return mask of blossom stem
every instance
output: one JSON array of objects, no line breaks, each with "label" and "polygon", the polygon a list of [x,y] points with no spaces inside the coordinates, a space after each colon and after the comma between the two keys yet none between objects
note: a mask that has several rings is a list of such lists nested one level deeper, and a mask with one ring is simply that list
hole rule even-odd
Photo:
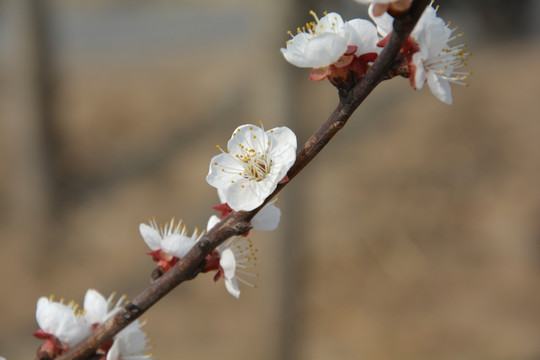
[{"label": "blossom stem", "polygon": [[[243,211],[233,212],[217,224],[207,233],[200,240],[172,269],[152,283],[131,302],[125,305],[121,311],[100,325],[85,339],[58,358],[60,360],[89,359],[101,345],[109,340],[116,334],[141,315],[174,288],[183,282],[192,279],[201,271],[204,266],[205,257],[218,246],[230,237],[243,234],[250,230],[250,222],[260,209],[274,198],[289,182],[280,183],[275,190],[260,207],[251,211]],[[296,161],[287,174],[289,180],[293,179],[322,149],[345,124],[356,109],[379,83],[387,78],[387,74],[394,66],[400,50],[426,7],[430,4],[431,0],[414,0],[409,10],[395,18],[393,31],[388,42],[381,53],[367,72],[351,90],[340,90],[340,102],[327,120],[303,146],[298,150]]]}]

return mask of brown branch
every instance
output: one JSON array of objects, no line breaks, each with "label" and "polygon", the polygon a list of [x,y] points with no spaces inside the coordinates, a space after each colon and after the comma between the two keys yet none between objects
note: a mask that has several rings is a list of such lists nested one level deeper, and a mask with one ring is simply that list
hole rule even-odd
[{"label": "brown branch", "polygon": [[[176,286],[197,276],[205,260],[205,256],[227,239],[233,236],[242,234],[251,228],[250,221],[264,205],[285,187],[287,183],[279,185],[260,207],[252,211],[241,211],[232,213],[215,226],[198,242],[196,246],[169,271],[155,281],[114,316],[96,328],[88,337],[65,353],[59,360],[87,359],[103,344],[141,315]],[[304,145],[298,151],[296,161],[287,174],[291,181],[322,149],[345,124],[356,109],[378,84],[388,77],[388,73],[396,64],[401,47],[409,35],[423,11],[431,0],[415,0],[408,11],[395,19],[394,24],[394,30],[387,44],[371,68],[357,84],[350,89],[340,89],[340,102],[328,119]]]}]

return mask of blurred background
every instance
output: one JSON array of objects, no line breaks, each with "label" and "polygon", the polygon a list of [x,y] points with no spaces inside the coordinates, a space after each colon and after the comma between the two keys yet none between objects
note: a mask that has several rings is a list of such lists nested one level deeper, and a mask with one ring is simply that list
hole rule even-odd
[{"label": "blurred background", "polygon": [[[467,71],[473,71],[470,88],[453,86],[454,106],[441,104],[427,88],[414,92],[403,78],[381,84],[322,153],[279,196],[283,215],[279,230],[271,233],[252,232],[250,236],[259,250],[257,289],[245,287],[238,301],[207,273],[181,286],[142,316],[158,359],[439,359],[540,359],[540,140],[539,1],[440,1],[439,15],[466,32],[465,40],[473,54]],[[107,295],[114,291],[132,298],[147,286],[153,265],[137,226],[154,215],[160,223],[174,216],[184,219],[189,228],[204,228],[218,201],[215,190],[205,183],[209,160],[239,124],[263,122],[266,128],[289,125],[302,144],[337,105],[337,93],[329,83],[308,81],[309,71],[285,63],[279,51],[287,39],[286,31],[311,20],[308,11],[340,11],[345,19],[367,16],[367,8],[351,1],[141,0],[0,0],[0,315],[0,354],[8,359],[32,359],[41,343],[30,334],[37,329],[35,307],[38,297],[52,295],[81,303],[88,287]]]}]

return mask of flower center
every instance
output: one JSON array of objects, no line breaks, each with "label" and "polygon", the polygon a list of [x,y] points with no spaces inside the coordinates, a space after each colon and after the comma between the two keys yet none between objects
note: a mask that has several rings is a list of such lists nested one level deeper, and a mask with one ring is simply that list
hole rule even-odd
[{"label": "flower center", "polygon": [[245,178],[251,181],[261,182],[267,175],[270,171],[272,166],[272,161],[265,152],[264,154],[257,152],[253,149],[248,149],[242,145],[239,146],[242,150],[242,154],[237,155],[237,157],[240,161],[242,165],[244,170],[241,175]]},{"label": "flower center", "polygon": [[[309,13],[314,19],[315,21],[308,22],[300,28],[299,26],[296,30],[297,34],[304,33],[310,35],[310,38],[314,36],[320,35],[325,32],[329,31],[324,25],[320,20],[317,15],[313,10],[310,10]],[[336,31],[336,23],[337,19],[330,23],[330,31]],[[294,37],[293,33],[290,31],[286,32],[292,37]],[[291,39],[286,43],[292,44]],[[326,17],[327,13],[325,10],[324,14]]]},{"label": "flower center", "polygon": [[[472,73],[456,71],[454,70],[467,65],[467,61],[470,55],[470,54],[467,50],[467,44],[460,44],[455,46],[443,48],[441,52],[437,53],[436,57],[432,57],[425,60],[424,65],[427,71],[431,70],[437,73],[438,76],[448,81],[461,85],[469,85],[462,81],[467,79]],[[449,38],[448,42],[462,37],[465,33],[460,33]],[[451,30],[453,32],[458,28],[455,28]]]}]

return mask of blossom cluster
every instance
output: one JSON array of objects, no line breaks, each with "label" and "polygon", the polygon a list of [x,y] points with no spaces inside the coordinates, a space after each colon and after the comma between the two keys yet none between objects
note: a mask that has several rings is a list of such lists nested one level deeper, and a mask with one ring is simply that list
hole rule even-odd
[{"label": "blossom cluster", "polygon": [[[213,215],[208,221],[206,232],[211,230],[215,225],[234,211],[248,211],[261,207],[260,211],[251,219],[251,225],[255,230],[268,231],[276,229],[279,223],[281,212],[274,199],[262,206],[269,195],[275,190],[279,183],[287,181],[287,173],[296,158],[296,137],[292,131],[286,127],[280,127],[265,131],[263,127],[248,124],[237,127],[229,141],[227,151],[213,157],[210,163],[207,182],[216,188],[220,203],[212,208],[220,212],[220,216]],[[227,291],[236,298],[240,296],[239,282],[254,287],[252,283],[239,276],[248,277],[257,276],[249,270],[255,266],[256,252],[251,240],[247,238],[249,231],[240,236],[234,237],[219,246],[206,256],[202,272],[216,271],[214,280],[224,279]],[[154,218],[147,224],[140,224],[139,228],[141,236],[152,251],[148,254],[158,263],[154,275],[155,279],[170,270],[179,260],[186,256],[193,246],[204,236],[205,232],[194,231],[189,235],[182,221],[175,222],[174,217],[169,224],[158,225]]]},{"label": "blossom cluster", "polygon": [[[385,1],[376,1],[370,5],[368,12],[375,25],[367,20],[359,19],[344,21],[338,13],[329,13],[319,20],[315,15],[316,21],[308,24],[297,32],[281,51],[287,61],[296,66],[313,68],[310,78],[314,80],[321,80],[327,77],[336,85],[343,83],[344,79],[352,74],[358,78],[362,77],[376,58],[381,49],[386,43],[393,29],[393,18],[390,10],[401,11],[406,10],[410,5],[410,1],[398,0],[393,2]],[[437,9],[430,5],[425,10],[412,32],[410,37],[401,49],[411,86],[415,89],[421,89],[426,82],[435,96],[447,105],[452,103],[450,83],[465,85],[464,81],[471,74],[457,70],[466,65],[470,54],[466,49],[466,44],[450,45],[452,41],[459,38],[464,34],[455,34],[456,28],[451,28],[436,14]],[[357,0],[364,3],[369,1]]]},{"label": "blossom cluster", "polygon": [[352,71],[359,77],[363,76],[372,62],[376,59],[381,49],[377,47],[378,37],[376,29],[371,22],[361,19],[356,19],[345,22],[340,15],[334,12],[328,13],[320,19],[312,10],[311,13],[315,20],[307,23],[302,28],[298,28],[296,36],[289,32],[292,38],[281,51],[286,60],[299,67],[313,68],[309,79],[318,81],[328,78],[335,83],[343,82],[348,74],[348,70]]},{"label": "blossom cluster", "polygon": [[[115,314],[121,307],[126,297],[122,297],[113,304],[113,294],[107,300],[95,290],[89,289],[85,296],[83,308],[81,308],[73,302],[66,304],[62,301],[56,302],[51,298],[42,297],[37,301],[36,319],[40,329],[33,334],[37,338],[45,341],[38,350],[38,359],[51,359],[63,353],[86,337],[99,325]],[[144,353],[149,349],[147,345],[148,341],[145,333],[140,329],[144,324],[136,320],[120,332],[111,340],[100,347],[95,354],[104,360],[137,359],[152,359],[151,355]]]},{"label": "blossom cluster", "polygon": [[[190,234],[182,220],[175,220],[159,225],[154,218],[139,225],[139,232],[151,251],[147,254],[157,263],[151,278],[156,280],[171,269],[182,259],[188,256],[194,246],[233,212],[255,211],[250,224],[254,230],[271,231],[278,227],[281,215],[276,199],[270,199],[290,178],[288,174],[296,162],[297,140],[293,131],[283,126],[267,130],[261,125],[245,124],[236,128],[228,142],[226,152],[218,145],[220,153],[211,158],[206,181],[217,190],[219,203],[212,208],[220,213],[210,217],[203,232],[195,228]],[[286,60],[299,67],[312,68],[310,79],[317,81],[327,78],[339,88],[352,78],[353,83],[364,76],[378,56],[393,30],[393,15],[408,10],[412,0],[356,0],[363,3],[371,3],[368,11],[373,22],[362,19],[344,20],[335,12],[325,14],[321,19],[312,11],[314,20],[298,30],[281,50]],[[452,101],[450,83],[462,84],[469,74],[456,70],[465,65],[469,54],[464,43],[450,47],[449,43],[462,36],[437,16],[437,8],[428,6],[402,48],[400,59],[413,88],[421,89],[426,82],[434,95],[449,105]],[[97,326],[113,316],[122,308],[124,297],[113,304],[113,296],[106,299],[95,290],[87,290],[82,309],[74,303],[65,304],[43,296],[37,301],[36,319],[40,329],[33,334],[44,342],[38,350],[38,359],[52,359],[62,354],[89,335]],[[203,273],[214,272],[214,282],[223,279],[227,291],[237,299],[240,295],[239,283],[255,288],[252,278],[258,275],[253,270],[257,260],[257,251],[248,237],[249,230],[239,236],[232,237],[207,254],[199,269]],[[95,358],[103,360],[136,359],[149,359],[146,335],[141,329],[142,323],[136,320],[97,350]]]}]

